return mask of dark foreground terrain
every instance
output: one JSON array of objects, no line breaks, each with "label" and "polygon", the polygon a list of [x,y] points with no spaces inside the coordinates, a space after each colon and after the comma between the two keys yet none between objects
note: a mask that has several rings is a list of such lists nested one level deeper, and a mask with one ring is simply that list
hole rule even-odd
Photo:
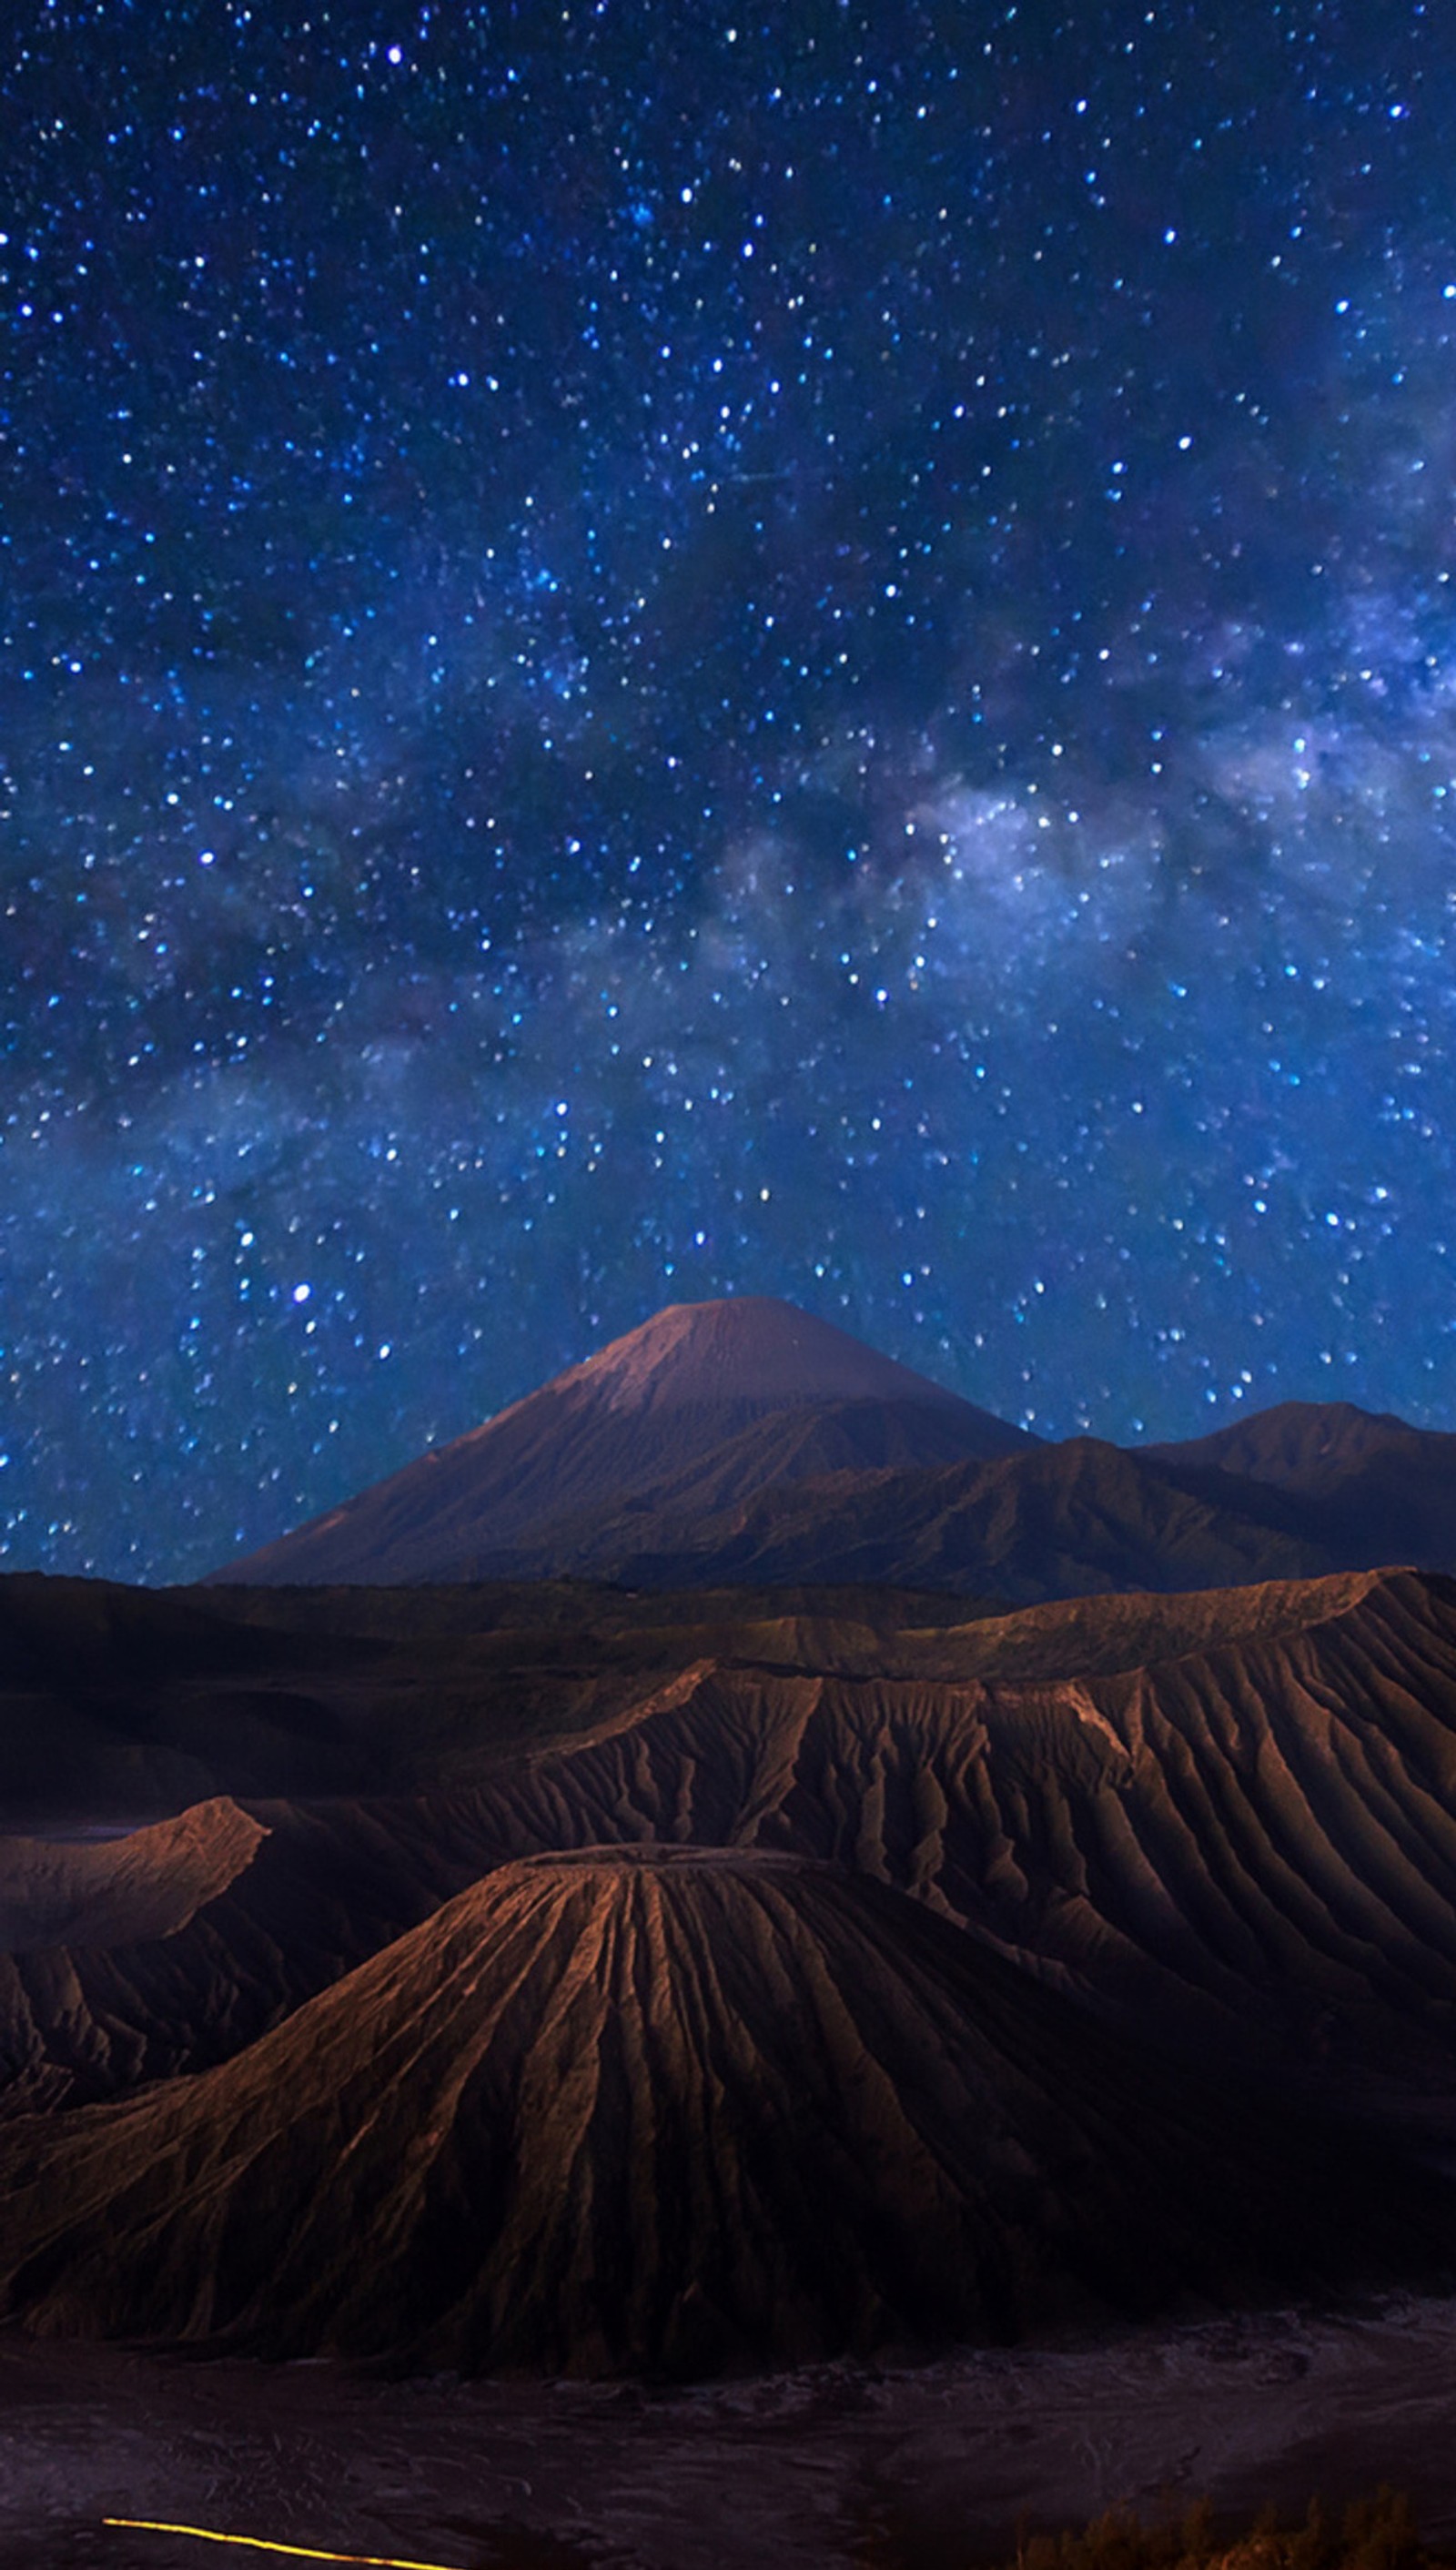
[{"label": "dark foreground terrain", "polygon": [[680,2378],[848,2357],[882,2360],[1348,2291],[1448,2289],[1456,2261],[1456,1582],[1407,1572],[1367,1572],[1193,1595],[1089,1598],[996,1616],[894,1592],[728,1592],[661,1598],[568,1587],[152,1595],[68,1582],[0,1582],[0,2315],[44,2336],[177,2344],[229,2355],[376,2359],[395,2371]]},{"label": "dark foreground terrain", "polygon": [[1406,2300],[1339,2315],[1289,2312],[1128,2334],[1109,2346],[974,2354],[914,2370],[830,2366],[657,2393],[634,2385],[377,2382],[328,2365],[271,2367],[233,2359],[210,2363],[0,2336],[0,2563],[4,2570],[205,2570],[271,2557],[178,2537],[104,2530],[108,2513],[252,2533],[271,2541],[442,2564],[442,2570],[953,2570],[1014,2556],[1017,2526],[1059,2528],[1123,2505],[1152,2520],[1207,2494],[1220,2517],[1244,2526],[1268,2503],[1295,2517],[1315,2490],[1336,2506],[1388,2479],[1409,2491],[1430,2544],[1456,2545],[1456,2304]]},{"label": "dark foreground terrain", "polygon": [[[1015,2527],[1212,2501],[1230,2524],[1395,2483],[1435,2545],[1456,2533],[1456,1580],[1365,1566],[1318,1577],[998,1606],[993,1596],[835,1585],[653,1592],[562,1580],[385,1589],[264,1586],[159,1593],[23,1578],[0,1581],[0,2570],[177,2570],[270,2555],[102,2524],[108,2514],[445,2570],[947,2569],[1014,2558]],[[1270,1477],[1307,1471],[1299,1438],[1252,1458]]]}]

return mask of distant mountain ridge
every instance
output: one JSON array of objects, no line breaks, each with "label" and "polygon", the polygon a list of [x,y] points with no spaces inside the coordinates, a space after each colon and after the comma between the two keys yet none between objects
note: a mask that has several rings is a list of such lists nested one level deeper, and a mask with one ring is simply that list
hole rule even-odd
[{"label": "distant mountain ridge", "polygon": [[224,1581],[374,1584],[580,1577],[640,1587],[856,1582],[939,1589],[1019,1604],[1119,1590],[1214,1587],[1399,1564],[1456,1571],[1456,1440],[1342,1404],[1282,1404],[1197,1440],[1127,1450],[1085,1436],[1049,1446],[784,1302],[748,1297],[672,1307],[481,1426],[213,1577]]},{"label": "distant mountain ridge", "polygon": [[1208,1467],[1286,1489],[1322,1492],[1378,1455],[1438,1451],[1456,1458],[1456,1436],[1418,1429],[1393,1414],[1369,1412],[1348,1402],[1315,1403],[1291,1400],[1236,1420],[1199,1439],[1158,1442],[1136,1451],[1186,1467]]},{"label": "distant mountain ridge", "polygon": [[[883,1462],[939,1464],[956,1457],[992,1457],[1035,1447],[1029,1435],[867,1347],[833,1326],[771,1298],[741,1297],[670,1308],[487,1422],[275,1542],[213,1573],[215,1579],[378,1582],[483,1576],[520,1553],[551,1559],[566,1524],[661,1495],[683,1519],[748,1496],[768,1479]],[[771,1452],[765,1460],[754,1437],[762,1429]],[[703,1491],[695,1470],[711,1463]]]},{"label": "distant mountain ridge", "polygon": [[1297,1507],[1309,1537],[1340,1563],[1404,1561],[1423,1569],[1456,1570],[1456,1435],[1418,1429],[1390,1414],[1371,1414],[1345,1403],[1327,1404],[1285,1403],[1197,1441],[1142,1450],[1167,1464],[1187,1484],[1205,1468],[1284,1494]]},{"label": "distant mountain ridge", "polygon": [[[695,1521],[669,1511],[626,1513],[557,1531],[554,1559],[563,1570],[609,1577],[631,1586],[687,1587],[718,1577],[756,1584],[824,1579],[963,1590],[1029,1605],[1056,1597],[1134,1589],[1175,1590],[1319,1575],[1356,1564],[1335,1558],[1284,1494],[1213,1472],[1181,1477],[1175,1468],[1089,1438],[1009,1457],[923,1468],[852,1472],[771,1484],[743,1502]],[[515,1552],[510,1563],[517,1575],[545,1570],[547,1557]]]}]

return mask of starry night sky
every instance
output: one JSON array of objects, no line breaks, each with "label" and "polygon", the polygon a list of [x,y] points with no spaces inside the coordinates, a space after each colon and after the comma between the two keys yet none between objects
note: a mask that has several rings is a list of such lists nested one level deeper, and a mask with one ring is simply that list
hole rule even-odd
[{"label": "starry night sky", "polygon": [[1252,0],[1124,8],[615,0],[419,9],[22,0],[8,15],[0,94],[0,1526],[8,1565],[187,1578],[462,1430],[672,1299],[781,1293],[1045,1435],[1182,1436],[1283,1397],[1341,1397],[1456,1426],[1456,1072],[1450,1061],[1456,769],[1456,36],[1435,0]]}]

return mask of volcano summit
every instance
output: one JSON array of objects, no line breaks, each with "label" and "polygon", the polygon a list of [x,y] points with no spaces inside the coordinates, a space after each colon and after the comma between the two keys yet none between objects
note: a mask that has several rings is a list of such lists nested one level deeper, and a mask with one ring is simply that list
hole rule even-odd
[{"label": "volcano summit", "polygon": [[1087,1436],[1049,1445],[782,1301],[746,1297],[671,1307],[495,1417],[247,1557],[219,1567],[215,1581],[279,1584],[390,1584],[572,1576],[655,1590],[732,1584],[863,1584],[943,1590],[1009,1605],[1132,1589],[1179,1591],[1404,1564],[1456,1571],[1456,1440],[1340,1405],[1289,1404],[1203,1441],[1126,1451]]},{"label": "volcano summit", "polygon": [[631,1544],[634,1514],[661,1508],[682,1524],[735,1506],[768,1485],[847,1471],[924,1468],[1002,1457],[1035,1447],[1031,1437],[820,1320],[772,1298],[742,1297],[669,1308],[482,1425],[275,1542],[213,1575],[231,1580],[288,1582],[458,1580],[530,1570],[584,1551],[593,1558]]}]

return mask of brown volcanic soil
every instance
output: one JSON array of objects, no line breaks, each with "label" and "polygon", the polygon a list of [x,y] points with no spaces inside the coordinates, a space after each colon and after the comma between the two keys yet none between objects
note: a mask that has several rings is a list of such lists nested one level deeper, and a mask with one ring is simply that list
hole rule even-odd
[{"label": "brown volcanic soil", "polygon": [[[533,1606],[559,1620],[527,1627],[528,1592],[495,1591],[475,1605],[494,1628],[431,1641],[405,1628],[432,1603],[414,1592],[227,1592],[238,1614],[307,1612],[308,1632],[243,1628],[237,1644],[315,1653],[311,1681],[367,1778],[394,1766],[435,1777],[428,1791],[313,1804],[219,1803],[178,1831],[110,1841],[107,1848],[14,1852],[11,1952],[0,1951],[0,2083],[15,2106],[96,2097],[229,2058],[497,1863],[569,1846],[654,1840],[780,1849],[843,1863],[914,1894],[1096,2009],[1184,2051],[1203,2047],[1263,2084],[1296,2080],[1365,2111],[1411,2115],[1456,2142],[1456,1590],[1441,1580],[1366,1574],[1257,1589],[1076,1601],[961,1625],[917,1622],[924,1604],[860,1594],[857,1612],[763,1615],[759,1600],[631,1600],[556,1591]],[[207,1679],[154,1688],[148,1720],[182,1704],[216,1771],[231,1758],[227,1687]],[[325,1630],[334,1610],[379,1628],[372,1644]],[[458,1618],[471,1592],[436,1592]]]},{"label": "brown volcanic soil", "polygon": [[433,1912],[503,1856],[479,1807],[467,1799],[440,1796],[307,1806],[261,1803],[245,1808],[224,1799],[193,1808],[178,1820],[94,1844],[9,1838],[0,1848],[0,2115],[82,2103],[225,2061]]},{"label": "brown volcanic soil", "polygon": [[819,1648],[845,1649],[870,1666],[901,1629],[963,1620],[977,1602],[933,1596],[882,1597],[840,1587],[643,1597],[577,1583],[494,1583],[483,1587],[137,1590],[100,1582],[17,1573],[0,1577],[0,1809],[8,1828],[37,1831],[160,1817],[214,1796],[310,1797],[404,1791],[503,1758],[543,1739],[569,1737],[645,1699],[696,1661],[721,1654],[811,1665]]},{"label": "brown volcanic soil", "polygon": [[251,1862],[265,1833],[259,1823],[232,1802],[222,1800],[142,1830],[99,1842],[55,1842],[23,1837],[0,1839],[0,1955],[23,1956],[61,1946],[81,1934],[91,1944],[137,1943],[172,1937],[189,1926],[200,1910],[226,1893]]},{"label": "brown volcanic soil", "polygon": [[14,2123],[0,2135],[0,2288],[5,2312],[39,2333],[240,2342],[269,2355],[354,2354],[419,2367],[690,2372],[894,2344],[1011,2339],[1061,2322],[1148,2311],[1194,2292],[1216,2300],[1429,2256],[1456,2236],[1447,2190],[1370,2164],[1327,2138],[1285,2134],[1105,2034],[921,1906],[830,1867],[726,1852],[604,1849],[507,1868],[473,1889],[227,2066],[121,2105]]},{"label": "brown volcanic soil", "polygon": [[[1035,1969],[1176,2046],[1215,2044],[1225,2059],[1345,2089],[1357,2064],[1362,2106],[1422,2097],[1449,2122],[1456,2107],[1456,1585],[1394,1573],[1270,1591],[1244,1603],[1245,1629],[1224,1640],[1213,1599],[1201,1638],[1193,1599],[1170,1617],[1176,1655],[1072,1679],[1036,1676],[1038,1651],[1075,1650],[1093,1608],[1061,1610],[924,1637],[921,1673],[812,1675],[785,1668],[707,1665],[648,1711],[491,1778],[478,1793],[480,1835],[517,1850],[635,1837],[785,1848],[855,1866],[965,1921]],[[1117,1600],[1106,1656],[1158,1639],[1155,1601]]]}]

